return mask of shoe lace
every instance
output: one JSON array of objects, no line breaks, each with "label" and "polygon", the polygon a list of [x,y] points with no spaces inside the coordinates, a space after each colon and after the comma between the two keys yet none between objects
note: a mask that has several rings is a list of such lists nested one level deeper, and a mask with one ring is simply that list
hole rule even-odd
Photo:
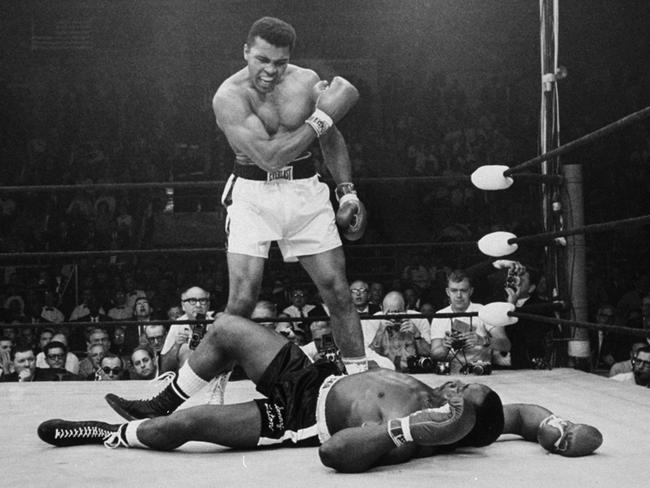
[{"label": "shoe lace", "polygon": [[107,434],[104,438],[104,446],[111,449],[115,449],[119,447],[129,447],[123,438],[122,432],[126,425],[125,423],[114,432],[107,433]]},{"label": "shoe lace", "polygon": [[220,374],[211,380],[210,385],[210,395],[207,403],[211,405],[223,405],[225,401],[225,389],[231,375],[231,371],[229,371]]},{"label": "shoe lace", "polygon": [[148,382],[157,386],[157,392],[150,397],[142,401],[148,402],[156,399],[159,393],[171,383],[176,377],[176,373],[173,371],[168,371],[160,374]]},{"label": "shoe lace", "polygon": [[56,428],[54,436],[55,439],[76,439],[83,438],[104,437],[110,434],[111,432],[104,428],[94,425],[82,425],[82,426],[63,428]]}]

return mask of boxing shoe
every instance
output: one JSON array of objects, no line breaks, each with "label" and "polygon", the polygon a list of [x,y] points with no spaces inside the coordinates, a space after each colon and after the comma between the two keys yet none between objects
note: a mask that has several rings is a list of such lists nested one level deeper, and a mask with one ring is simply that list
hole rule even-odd
[{"label": "boxing shoe", "polygon": [[588,455],[595,451],[603,443],[603,437],[599,430],[592,426],[585,424],[577,424],[560,418],[554,415],[550,415],[541,422],[539,426],[537,435],[538,443],[547,450],[552,453],[568,457],[576,457]]},{"label": "boxing shoe", "polygon": [[128,420],[144,419],[168,415],[177,409],[188,397],[181,392],[172,381],[159,393],[151,398],[143,400],[128,400],[111,393],[106,395],[105,399],[111,408],[121,416]]},{"label": "boxing shoe", "polygon": [[39,438],[45,442],[58,447],[66,447],[79,445],[96,444],[103,444],[107,447],[113,448],[121,446],[128,447],[122,435],[121,426],[127,424],[111,424],[95,421],[68,421],[60,419],[51,419],[40,424],[37,430]]}]

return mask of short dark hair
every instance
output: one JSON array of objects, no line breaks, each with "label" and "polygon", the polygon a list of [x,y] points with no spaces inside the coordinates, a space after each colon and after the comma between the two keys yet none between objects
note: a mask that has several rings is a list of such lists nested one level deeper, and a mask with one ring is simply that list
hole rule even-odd
[{"label": "short dark hair", "polygon": [[64,353],[64,355],[67,355],[68,350],[65,344],[61,342],[57,341],[51,341],[43,347],[43,351],[46,357],[48,355],[51,349],[62,349]]},{"label": "short dark hair", "polygon": [[14,362],[16,353],[28,352],[30,351],[34,352],[34,349],[28,342],[20,341],[10,350],[10,358],[12,362],[13,360]]},{"label": "short dark hair", "polygon": [[155,359],[155,354],[152,349],[152,348],[147,345],[141,345],[143,344],[136,346],[131,353],[131,357],[138,351],[145,351],[149,356],[152,360]]},{"label": "short dark hair", "polygon": [[450,272],[447,278],[448,282],[458,283],[463,281],[467,279],[471,287],[472,283],[472,279],[463,269],[457,269]]},{"label": "short dark hair", "polygon": [[503,433],[504,423],[503,405],[500,398],[496,392],[491,390],[485,397],[482,403],[476,409],[476,419],[474,427],[466,436],[454,445],[456,447],[480,447],[488,445],[492,443]]},{"label": "short dark hair", "polygon": [[636,351],[634,355],[635,359],[637,357],[639,353],[650,353],[650,346],[645,346],[636,350]]},{"label": "short dark hair", "polygon": [[249,47],[254,43],[256,37],[260,37],[269,43],[277,47],[289,47],[291,52],[295,46],[296,38],[296,33],[294,28],[289,24],[281,19],[266,16],[255,21],[251,27],[247,36],[246,42]]}]

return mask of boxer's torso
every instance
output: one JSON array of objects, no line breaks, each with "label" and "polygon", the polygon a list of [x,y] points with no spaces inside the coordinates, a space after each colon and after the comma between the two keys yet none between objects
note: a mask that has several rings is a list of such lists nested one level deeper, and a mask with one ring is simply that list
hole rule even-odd
[{"label": "boxer's torso", "polygon": [[389,419],[402,417],[420,409],[442,406],[446,401],[440,393],[412,377],[385,369],[378,369],[345,377],[334,385],[327,398],[326,409],[326,415],[328,428],[331,434],[348,427],[355,427],[367,424],[385,424]]},{"label": "boxer's torso", "polygon": [[[261,122],[269,136],[294,130],[301,126],[313,110],[312,89],[318,79],[314,72],[294,65],[289,64],[280,83],[269,93],[259,93],[250,82],[247,68],[244,68],[226,80],[218,90],[228,90],[228,95],[234,97],[241,109],[249,116],[256,117]],[[254,164],[248,156],[230,140],[229,142],[236,156],[236,161],[241,164]]]}]

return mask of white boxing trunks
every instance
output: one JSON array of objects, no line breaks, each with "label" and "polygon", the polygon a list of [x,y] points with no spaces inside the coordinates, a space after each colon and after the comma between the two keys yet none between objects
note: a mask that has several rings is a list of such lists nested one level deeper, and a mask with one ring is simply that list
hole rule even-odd
[{"label": "white boxing trunks", "polygon": [[327,426],[326,417],[326,402],[328,394],[336,382],[345,377],[345,375],[331,375],[325,379],[320,388],[317,402],[316,413],[316,421],[319,440],[321,444],[328,440],[331,436]]},{"label": "white boxing trunks", "polygon": [[330,200],[330,192],[328,186],[320,181],[318,175],[297,179],[281,177],[267,181],[262,181],[231,175],[223,192],[222,201],[227,209],[226,232],[228,236],[228,252],[266,258],[272,241],[277,241],[285,261],[297,261],[298,256],[317,254],[333,249],[342,245],[335,221],[335,215]]}]

